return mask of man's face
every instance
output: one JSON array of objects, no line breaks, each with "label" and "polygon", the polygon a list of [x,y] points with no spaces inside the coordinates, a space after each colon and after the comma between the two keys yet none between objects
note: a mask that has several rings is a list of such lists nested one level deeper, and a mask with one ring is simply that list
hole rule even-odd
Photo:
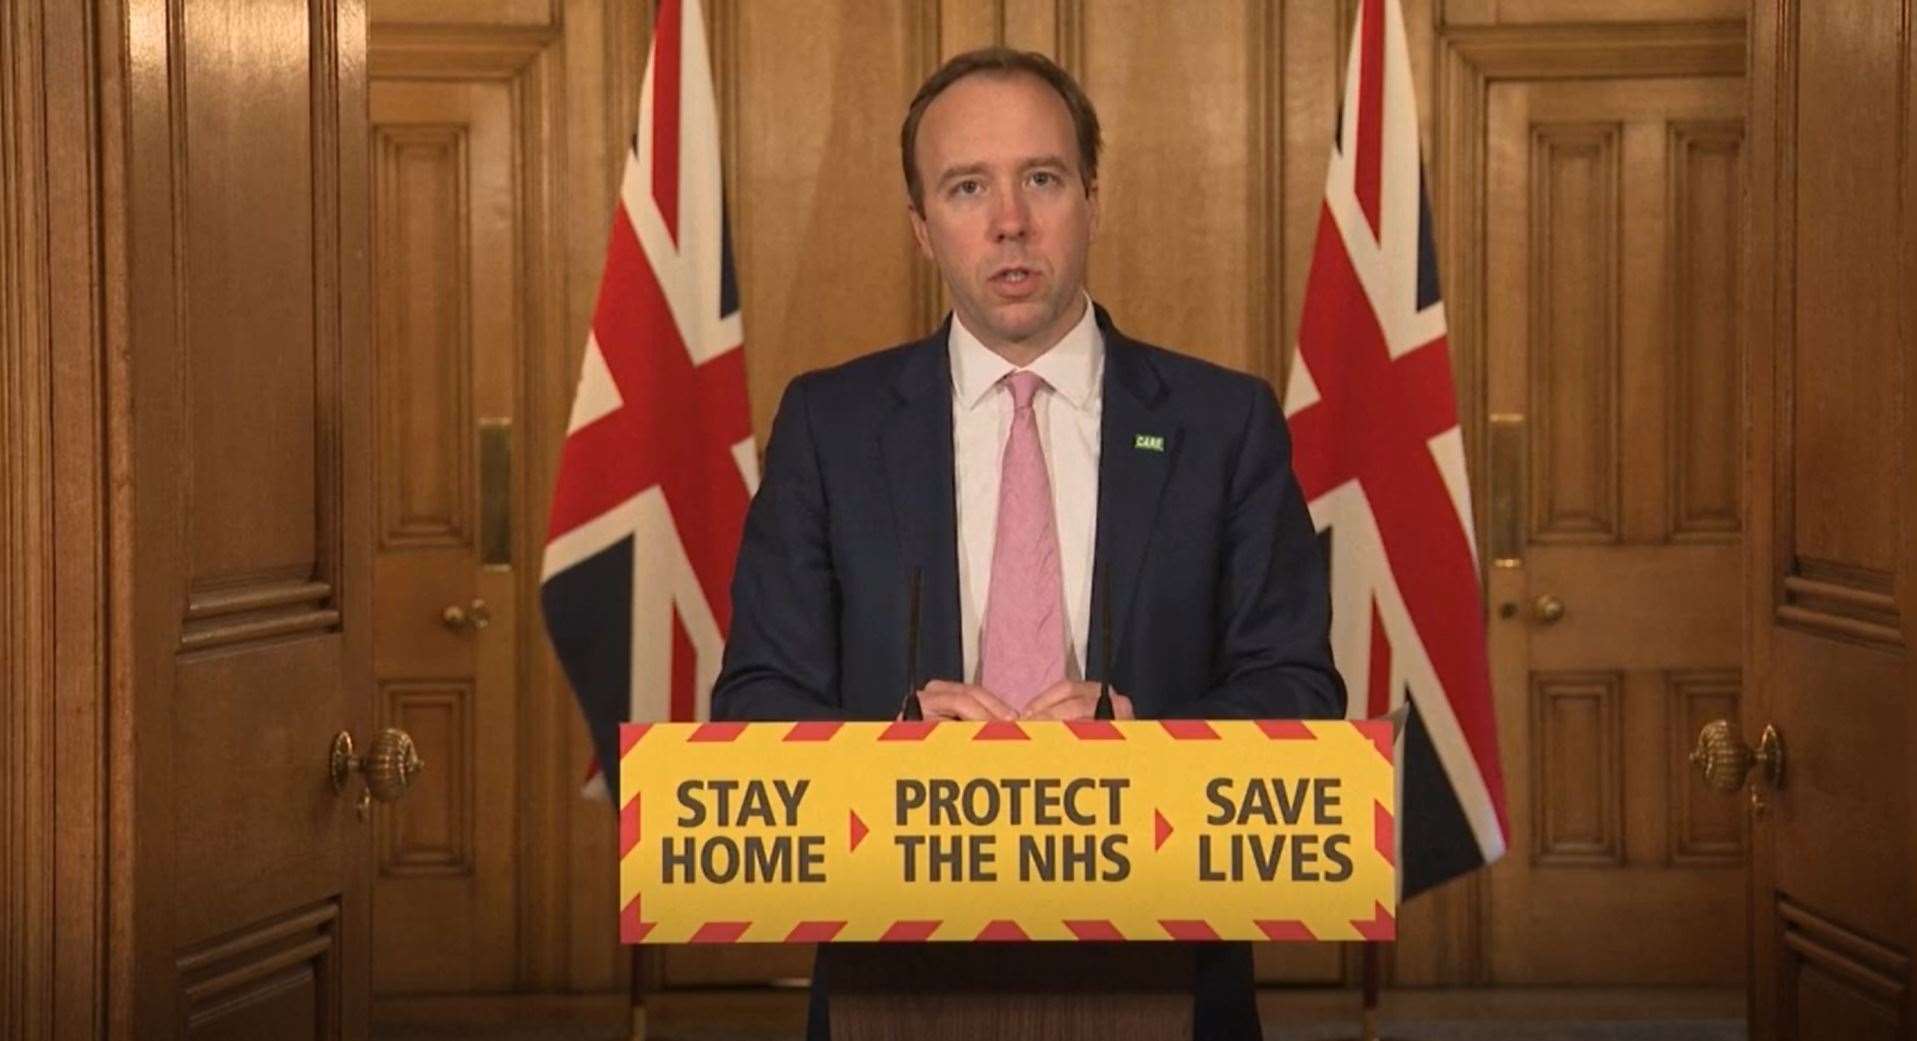
[{"label": "man's face", "polygon": [[1033,75],[979,73],[954,82],[924,110],[914,153],[923,191],[923,213],[912,212],[912,227],[921,250],[938,265],[960,319],[987,347],[1035,357],[1056,342],[1077,321],[1088,252],[1099,219],[1095,185],[1087,192],[1070,114],[1062,98],[1046,83]]}]

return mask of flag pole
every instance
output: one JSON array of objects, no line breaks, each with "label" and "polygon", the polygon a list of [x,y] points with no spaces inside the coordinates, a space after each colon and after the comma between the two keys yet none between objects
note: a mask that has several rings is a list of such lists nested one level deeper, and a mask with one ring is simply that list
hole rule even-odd
[{"label": "flag pole", "polygon": [[1360,1032],[1355,1041],[1391,1041],[1391,1039],[1381,1039],[1379,1032],[1378,1013],[1382,974],[1383,943],[1377,941],[1362,942]]},{"label": "flag pole", "polygon": [[637,945],[629,947],[631,953],[629,980],[630,1041],[646,1041],[646,1018],[643,959],[647,948]]}]

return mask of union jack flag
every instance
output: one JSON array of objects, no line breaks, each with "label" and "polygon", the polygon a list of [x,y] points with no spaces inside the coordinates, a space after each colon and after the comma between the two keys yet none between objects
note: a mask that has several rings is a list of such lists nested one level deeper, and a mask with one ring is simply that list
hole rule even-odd
[{"label": "union jack flag", "polygon": [[1285,407],[1294,440],[1294,466],[1331,565],[1333,656],[1353,693],[1352,716],[1384,716],[1408,704],[1399,749],[1401,888],[1405,898],[1494,860],[1504,852],[1508,828],[1486,651],[1483,610],[1463,443],[1459,426],[1403,18],[1398,0],[1363,0],[1354,36]]},{"label": "union jack flag", "polygon": [[629,150],[595,310],[556,481],[543,566],[541,598],[550,638],[586,718],[603,777],[589,776],[587,790],[617,792],[617,725],[631,719],[697,719],[704,716],[731,618],[730,583],[749,499],[758,482],[743,356],[743,336],[723,197],[716,107],[700,0],[661,0],[642,88],[638,127]]}]

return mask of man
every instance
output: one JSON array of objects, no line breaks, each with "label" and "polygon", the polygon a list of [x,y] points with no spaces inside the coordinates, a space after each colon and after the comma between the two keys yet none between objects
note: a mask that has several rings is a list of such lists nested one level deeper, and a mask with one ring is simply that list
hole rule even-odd
[{"label": "man", "polygon": [[[1345,693],[1330,660],[1326,570],[1290,468],[1288,439],[1274,395],[1263,381],[1125,338],[1083,289],[1089,248],[1098,226],[1098,118],[1072,78],[1042,55],[995,48],[958,55],[930,77],[913,100],[900,135],[911,225],[920,249],[939,266],[955,312],[933,336],[793,380],[777,412],[761,485],[748,516],[733,588],[734,620],[711,708],[722,719],[895,718],[912,675],[926,719],[1072,719],[1092,716],[1107,663],[1118,718],[1342,717]],[[1257,1037],[1248,945],[1194,945],[1196,1038]],[[833,951],[824,947],[815,979],[811,1037],[826,1037],[824,990]],[[908,652],[908,618],[919,616],[918,644]],[[1112,647],[1097,623],[1109,612]]]}]

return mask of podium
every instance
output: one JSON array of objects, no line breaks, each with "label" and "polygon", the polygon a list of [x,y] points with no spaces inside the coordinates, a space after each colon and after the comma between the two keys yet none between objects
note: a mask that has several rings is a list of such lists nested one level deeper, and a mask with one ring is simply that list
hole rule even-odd
[{"label": "podium", "polygon": [[631,944],[818,943],[818,984],[835,1041],[1191,1037],[1200,988],[1208,1024],[1231,1003],[1249,999],[1249,965],[1229,978],[1212,961],[1217,941],[1380,942],[1395,936],[1396,830],[1392,727],[1388,721],[1311,720],[731,722],[631,724],[620,731],[620,938]]},{"label": "podium", "polygon": [[1049,1041],[1106,1041],[1113,1038],[1189,1039],[1193,1021],[1193,957],[1190,949],[1153,944],[1083,943],[1066,945],[1018,943],[930,944],[822,944],[817,971],[828,989],[832,1041],[976,1041],[981,1038],[1043,1038]]}]

